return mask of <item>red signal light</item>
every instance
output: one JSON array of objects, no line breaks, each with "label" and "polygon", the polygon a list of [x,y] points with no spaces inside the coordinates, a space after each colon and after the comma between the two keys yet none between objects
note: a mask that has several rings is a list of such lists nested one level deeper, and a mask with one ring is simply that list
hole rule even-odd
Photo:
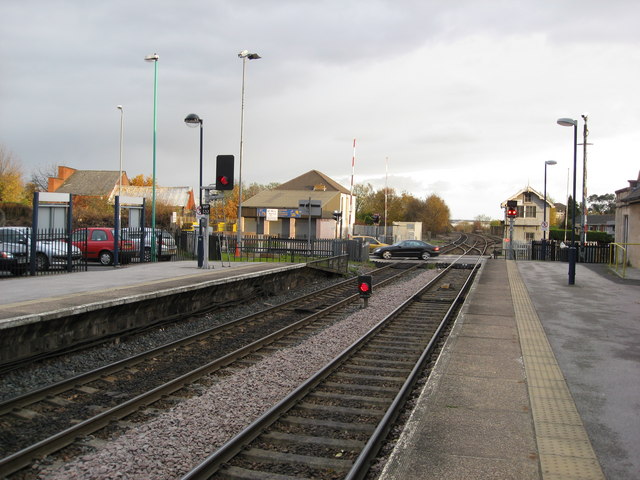
[{"label": "red signal light", "polygon": [[372,292],[372,279],[371,275],[359,275],[358,278],[358,283],[357,285],[359,294],[361,298],[367,298],[371,296]]},{"label": "red signal light", "polygon": [[219,178],[218,176],[218,183],[223,186],[225,186],[229,185],[229,181],[228,177],[224,176],[220,176]]}]

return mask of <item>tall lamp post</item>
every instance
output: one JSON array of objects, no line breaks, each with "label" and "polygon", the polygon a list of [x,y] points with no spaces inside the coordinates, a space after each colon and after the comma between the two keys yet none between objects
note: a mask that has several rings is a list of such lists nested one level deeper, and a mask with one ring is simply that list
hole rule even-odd
[{"label": "tall lamp post", "polygon": [[569,118],[561,118],[557,120],[558,125],[572,127],[573,125],[574,131],[574,139],[573,143],[574,147],[573,162],[573,194],[572,217],[572,222],[571,245],[569,249],[569,258],[568,285],[575,285],[575,279],[576,259],[577,255],[575,243],[575,231],[576,209],[576,175],[577,153],[577,120]]},{"label": "tall lamp post", "polygon": [[120,132],[119,155],[119,181],[118,183],[119,187],[118,191],[118,195],[121,196],[122,179],[123,161],[123,121],[124,113],[122,105],[117,105],[116,109],[120,110]]},{"label": "tall lamp post", "polygon": [[546,260],[546,233],[549,228],[546,219],[547,197],[547,166],[551,165],[555,165],[558,163],[554,160],[545,160],[544,179],[544,193],[543,216],[543,229],[542,252],[542,260]]},{"label": "tall lamp post", "polygon": [[145,61],[152,62],[154,63],[154,82],[153,105],[153,158],[152,181],[152,198],[151,231],[151,261],[156,262],[156,180],[156,151],[157,129],[157,80],[159,55],[155,53],[154,54],[145,56]]},{"label": "tall lamp post", "polygon": [[[199,125],[200,129],[200,140],[199,169],[199,206],[202,207],[203,197],[202,187],[203,181],[203,120],[196,114],[190,113],[184,120],[185,124],[189,127],[197,128]],[[197,250],[198,254],[198,267],[203,268],[204,258],[203,227],[203,219],[201,216],[199,223],[199,229]]]},{"label": "tall lamp post", "polygon": [[241,255],[242,228],[242,224],[241,220],[242,216],[242,174],[243,150],[244,111],[245,83],[246,60],[260,59],[261,57],[256,53],[251,53],[247,50],[243,50],[237,56],[242,59],[242,78],[241,101],[241,119],[240,140],[239,163],[238,186],[238,204],[237,229],[236,256]]}]

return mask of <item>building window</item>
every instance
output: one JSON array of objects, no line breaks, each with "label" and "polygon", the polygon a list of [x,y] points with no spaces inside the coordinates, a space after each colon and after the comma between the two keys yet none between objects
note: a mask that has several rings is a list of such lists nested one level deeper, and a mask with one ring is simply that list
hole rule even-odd
[{"label": "building window", "polygon": [[525,217],[533,218],[536,217],[536,207],[535,205],[533,206],[526,206],[525,209]]},{"label": "building window", "polygon": [[528,241],[532,241],[535,239],[535,235],[534,232],[525,232],[525,240]]},{"label": "building window", "polygon": [[532,201],[532,194],[529,192],[527,192],[523,194],[524,202],[527,203],[531,203]]},{"label": "building window", "polygon": [[524,217],[524,207],[520,205],[518,206],[517,207],[517,216],[521,218]]}]

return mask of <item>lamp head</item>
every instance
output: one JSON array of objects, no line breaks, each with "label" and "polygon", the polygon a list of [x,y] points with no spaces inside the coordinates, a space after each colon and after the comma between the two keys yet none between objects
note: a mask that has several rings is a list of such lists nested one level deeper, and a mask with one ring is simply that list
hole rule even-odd
[{"label": "lamp head", "polygon": [[149,55],[145,56],[144,60],[150,62],[157,62],[159,58],[159,55],[155,53],[153,55]]},{"label": "lamp head", "polygon": [[117,105],[116,109],[117,108],[119,110],[123,111],[123,106],[121,105]]},{"label": "lamp head", "polygon": [[557,123],[562,126],[577,126],[577,120],[576,120],[569,118],[561,118],[557,120]]},{"label": "lamp head", "polygon": [[194,128],[203,123],[203,121],[197,114],[191,113],[185,117],[184,121],[187,126]]},{"label": "lamp head", "polygon": [[238,52],[238,57],[241,58],[247,58],[251,60],[256,59],[260,59],[261,57],[256,53],[251,53],[247,50],[244,50],[239,53]]},{"label": "lamp head", "polygon": [[549,160],[545,161],[545,164],[548,165],[556,165],[557,163],[557,161],[553,160]]}]

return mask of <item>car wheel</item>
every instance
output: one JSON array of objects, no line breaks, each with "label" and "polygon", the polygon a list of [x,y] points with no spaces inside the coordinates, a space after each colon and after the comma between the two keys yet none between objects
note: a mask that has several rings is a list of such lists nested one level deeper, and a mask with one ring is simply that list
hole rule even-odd
[{"label": "car wheel", "polygon": [[392,255],[390,251],[386,251],[382,253],[382,257],[385,259],[389,259],[393,256]]},{"label": "car wheel", "polygon": [[420,254],[420,258],[423,260],[428,260],[430,257],[431,256],[429,252],[425,251],[424,251]]},{"label": "car wheel", "polygon": [[99,255],[99,262],[103,265],[107,266],[113,264],[113,260],[114,258],[112,252],[108,251],[101,251]]},{"label": "car wheel", "polygon": [[35,259],[36,265],[36,269],[39,271],[45,271],[49,269],[49,261],[47,257],[44,253],[37,253]]},{"label": "car wheel", "polygon": [[151,262],[151,252],[150,248],[145,248],[144,253],[144,262]]}]

